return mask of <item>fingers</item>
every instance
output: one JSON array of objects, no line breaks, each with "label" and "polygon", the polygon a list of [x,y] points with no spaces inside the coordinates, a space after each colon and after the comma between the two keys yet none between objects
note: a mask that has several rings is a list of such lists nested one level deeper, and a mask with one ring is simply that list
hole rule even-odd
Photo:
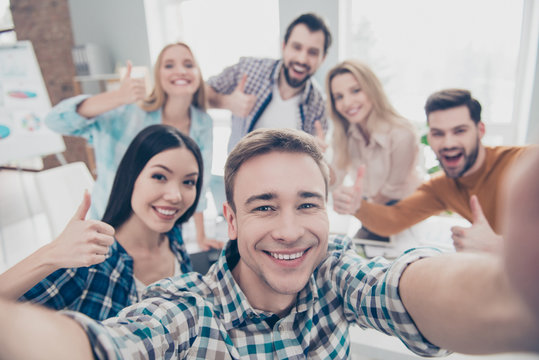
[{"label": "fingers", "polygon": [[244,93],[245,87],[247,80],[247,74],[243,74],[243,75],[237,87],[237,91]]},{"label": "fingers", "polygon": [[325,136],[323,128],[321,123],[318,119],[316,122],[315,120],[314,126],[317,139],[318,138],[321,140],[325,140]]},{"label": "fingers", "polygon": [[124,76],[124,79],[132,77],[131,76],[132,67],[132,63],[129,59],[127,62],[127,67],[126,72]]},{"label": "fingers", "polygon": [[480,222],[487,222],[486,218],[483,212],[480,204],[476,195],[472,195],[470,199],[470,205],[472,213],[473,222],[474,224]]},{"label": "fingers", "polygon": [[89,220],[88,223],[89,223],[91,228],[99,233],[110,236],[113,236],[115,233],[115,229],[110,225],[104,222],[96,220]]},{"label": "fingers", "polygon": [[81,203],[75,213],[72,219],[75,220],[85,220],[86,216],[91,204],[91,198],[89,193],[87,189],[86,188],[83,195],[83,199]]},{"label": "fingers", "polygon": [[215,239],[206,239],[206,244],[210,246],[211,248],[218,249],[222,249],[224,245],[224,243]]},{"label": "fingers", "polygon": [[361,193],[363,183],[363,179],[365,170],[365,166],[363,165],[362,165],[358,167],[356,178],[353,186],[356,191],[360,191]]}]

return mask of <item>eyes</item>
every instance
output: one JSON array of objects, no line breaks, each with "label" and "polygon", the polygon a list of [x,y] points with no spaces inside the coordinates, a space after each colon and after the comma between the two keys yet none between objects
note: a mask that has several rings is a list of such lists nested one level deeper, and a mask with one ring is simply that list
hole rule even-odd
[{"label": "eyes", "polygon": [[[343,93],[339,92],[334,92],[333,94],[333,98],[335,102],[342,100],[344,97]],[[348,90],[348,93],[353,94],[358,94],[363,90],[359,87],[355,87]]]},{"label": "eyes", "polygon": [[[166,183],[168,179],[166,175],[162,173],[156,173],[152,174],[151,178],[161,183]],[[182,180],[181,182],[182,184],[188,187],[195,187],[196,185],[196,179],[190,178]]]},{"label": "eyes", "polygon": [[[263,206],[258,206],[253,209],[252,208],[252,212],[259,213],[273,212],[278,210],[278,206],[268,205],[261,205]],[[296,208],[299,210],[318,209],[322,207],[318,204],[314,203],[302,203]]]},{"label": "eyes", "polygon": [[[192,69],[195,67],[194,63],[188,60],[187,60],[180,64],[187,69]],[[169,62],[167,62],[162,66],[166,69],[173,69],[176,65],[176,63],[171,61]]]},{"label": "eyes", "polygon": [[[320,49],[314,48],[310,48],[307,50],[307,54],[311,57],[319,57],[320,55]],[[292,46],[292,48],[296,51],[301,51],[303,47],[301,44],[297,43],[293,43]]]},{"label": "eyes", "polygon": [[[458,128],[451,131],[452,134],[457,135],[464,135],[467,131],[467,129],[465,128]],[[445,136],[445,132],[437,131],[431,131],[430,134],[433,137],[441,137]]]}]

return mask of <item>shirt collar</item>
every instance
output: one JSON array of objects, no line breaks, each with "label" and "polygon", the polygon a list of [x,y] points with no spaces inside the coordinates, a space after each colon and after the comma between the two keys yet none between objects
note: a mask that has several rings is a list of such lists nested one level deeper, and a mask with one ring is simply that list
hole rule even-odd
[{"label": "shirt collar", "polygon": [[[221,316],[224,325],[227,329],[236,328],[247,323],[260,323],[275,314],[270,312],[257,310],[252,307],[245,295],[232,275],[231,269],[236,265],[239,260],[239,254],[237,246],[237,240],[229,240],[224,250],[225,256],[221,255],[218,260],[216,270],[216,274],[222,293],[219,295],[223,297],[218,303],[223,305]],[[312,306],[314,301],[317,297],[316,285],[314,280],[314,276],[311,276],[307,284],[298,294],[296,304],[290,313],[301,313],[309,310]]]},{"label": "shirt collar", "polygon": [[[379,132],[374,132],[371,136],[371,140],[368,147],[371,147],[377,145],[383,148],[387,148],[389,146],[389,142],[390,138],[389,133]],[[350,137],[356,139],[362,143],[365,141],[363,136],[357,127],[354,125],[349,127],[347,132]]]}]

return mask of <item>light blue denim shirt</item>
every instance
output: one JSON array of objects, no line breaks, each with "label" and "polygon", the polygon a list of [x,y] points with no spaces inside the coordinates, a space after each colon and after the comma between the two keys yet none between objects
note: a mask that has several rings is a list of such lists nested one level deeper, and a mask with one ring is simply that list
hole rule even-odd
[{"label": "light blue denim shirt", "polygon": [[[90,211],[90,218],[101,219],[104,213],[117,168],[127,148],[135,136],[144,128],[151,125],[161,123],[161,109],[151,112],[146,112],[135,104],[124,105],[102,114],[91,119],[81,116],[76,110],[79,104],[90,96],[80,95],[75,97],[64,100],[51,109],[45,120],[46,125],[54,131],[67,135],[84,137],[94,148],[97,172],[97,179],[92,192],[92,203]],[[213,120],[207,113],[191,105],[190,112],[191,124],[189,136],[195,141],[200,148],[204,164],[204,183],[197,211],[203,211],[206,207],[205,192],[211,174],[213,143]]]}]

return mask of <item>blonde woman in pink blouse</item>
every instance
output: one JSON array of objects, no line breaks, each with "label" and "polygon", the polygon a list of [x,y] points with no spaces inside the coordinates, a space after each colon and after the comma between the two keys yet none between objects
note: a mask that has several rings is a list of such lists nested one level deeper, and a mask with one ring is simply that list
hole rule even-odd
[{"label": "blonde woman in pink blouse", "polygon": [[[329,113],[333,123],[333,159],[331,167],[334,203],[338,203],[343,188],[342,183],[347,173],[355,174],[362,164],[365,168],[363,179],[363,195],[373,202],[381,204],[392,204],[412,193],[421,184],[421,174],[416,168],[419,150],[419,142],[413,126],[408,120],[399,115],[390,103],[380,81],[367,65],[353,60],[348,60],[338,64],[328,72],[326,80],[326,91],[328,91]],[[362,227],[357,237],[379,240],[384,240]]]}]

